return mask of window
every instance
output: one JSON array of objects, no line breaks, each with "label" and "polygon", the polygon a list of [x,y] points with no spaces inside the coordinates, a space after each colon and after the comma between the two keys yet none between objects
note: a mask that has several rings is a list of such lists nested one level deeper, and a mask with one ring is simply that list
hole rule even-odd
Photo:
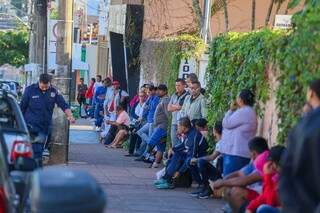
[{"label": "window", "polygon": [[18,128],[18,126],[16,116],[8,100],[6,99],[0,99],[0,127],[3,129],[14,129]]}]

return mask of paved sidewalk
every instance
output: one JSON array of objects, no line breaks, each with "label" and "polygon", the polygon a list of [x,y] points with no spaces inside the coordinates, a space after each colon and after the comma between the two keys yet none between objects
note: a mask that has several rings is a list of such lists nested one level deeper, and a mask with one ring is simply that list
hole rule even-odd
[{"label": "paved sidewalk", "polygon": [[222,201],[210,199],[206,200],[201,200],[193,198],[188,193],[193,190],[191,189],[158,190],[153,187],[153,182],[157,169],[152,169],[148,168],[148,164],[133,161],[133,158],[123,157],[127,153],[123,150],[105,149],[103,145],[97,143],[97,133],[91,130],[92,128],[87,123],[87,127],[83,125],[72,126],[70,133],[70,143],[69,166],[73,168],[82,169],[86,170],[92,174],[102,186],[105,190],[107,195],[107,208],[105,212],[112,213],[165,212],[179,212],[183,213],[208,212],[221,212]]}]

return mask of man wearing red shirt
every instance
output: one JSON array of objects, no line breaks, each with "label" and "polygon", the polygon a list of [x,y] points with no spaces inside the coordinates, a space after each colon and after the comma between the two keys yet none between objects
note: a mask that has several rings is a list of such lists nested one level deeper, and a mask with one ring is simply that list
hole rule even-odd
[{"label": "man wearing red shirt", "polygon": [[263,169],[263,190],[261,195],[255,199],[251,201],[247,207],[246,213],[254,213],[252,212],[260,213],[265,212],[276,213],[281,212],[277,208],[281,206],[278,195],[278,178],[280,170],[280,161],[282,156],[285,151],[285,147],[277,145],[279,146],[272,147],[269,152],[268,162],[265,163]]}]

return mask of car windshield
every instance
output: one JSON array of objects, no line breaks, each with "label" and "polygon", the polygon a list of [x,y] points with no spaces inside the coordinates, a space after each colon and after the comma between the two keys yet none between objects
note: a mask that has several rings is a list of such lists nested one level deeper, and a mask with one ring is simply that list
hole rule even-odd
[{"label": "car windshield", "polygon": [[6,99],[0,98],[0,127],[3,129],[17,129],[18,127],[16,116],[14,113],[14,111],[11,106],[8,100]]}]

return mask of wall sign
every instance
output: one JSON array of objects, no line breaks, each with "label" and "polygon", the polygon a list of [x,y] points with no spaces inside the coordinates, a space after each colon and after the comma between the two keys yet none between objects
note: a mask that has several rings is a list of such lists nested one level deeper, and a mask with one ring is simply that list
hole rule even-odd
[{"label": "wall sign", "polygon": [[277,15],[276,14],[275,19],[274,29],[291,29],[292,27],[292,20],[291,22],[292,16],[290,15]]},{"label": "wall sign", "polygon": [[190,59],[185,59],[181,60],[181,62],[179,70],[179,78],[183,78],[186,79],[189,75],[191,73],[195,73],[196,71],[197,64],[195,59],[193,58],[188,58]]}]

